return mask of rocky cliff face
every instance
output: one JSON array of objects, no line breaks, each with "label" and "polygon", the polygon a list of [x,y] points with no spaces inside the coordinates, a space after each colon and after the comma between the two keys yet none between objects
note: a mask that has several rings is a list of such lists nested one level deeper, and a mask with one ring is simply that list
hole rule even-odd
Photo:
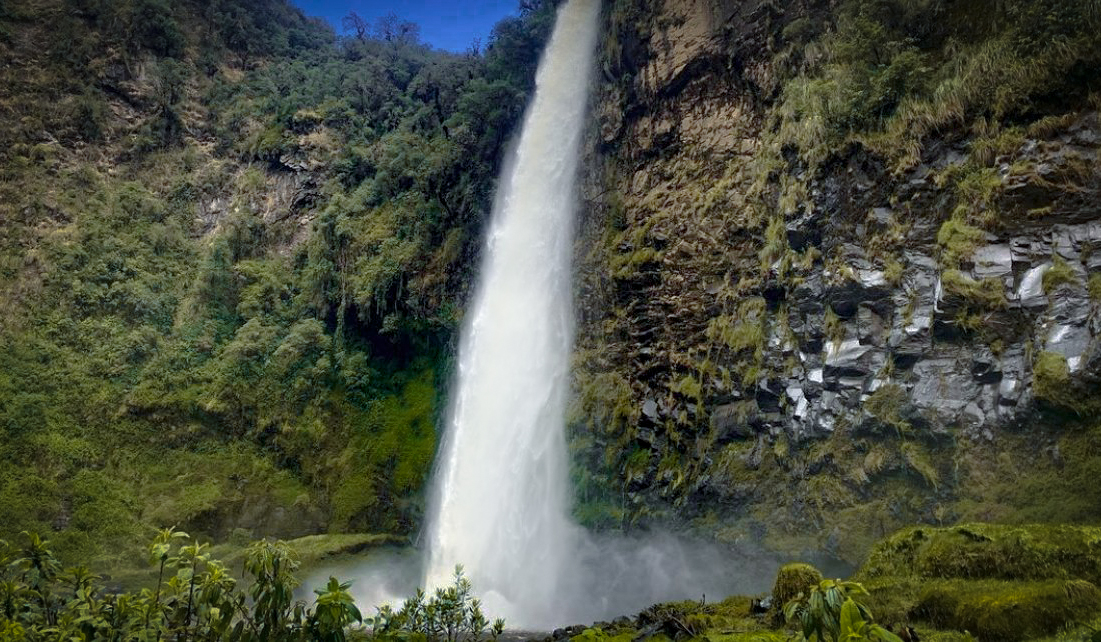
[{"label": "rocky cliff face", "polygon": [[[580,264],[575,446],[585,463],[580,503],[591,519],[672,519],[729,539],[756,538],[783,550],[823,549],[855,562],[872,538],[907,522],[949,522],[959,519],[1087,519],[1096,511],[1079,503],[1059,509],[1052,505],[1093,473],[1097,441],[1088,422],[1101,369],[1101,206],[1101,121],[1088,91],[1095,78],[1082,68],[1096,49],[1079,50],[996,108],[967,87],[969,75],[935,71],[949,57],[935,20],[962,20],[950,7],[892,17],[886,2],[617,2],[610,10],[590,153]],[[867,86],[873,89],[913,54],[923,61],[906,78],[941,75],[921,86],[900,84],[871,120],[855,123],[830,101],[842,100],[855,55],[842,48],[849,38],[875,53]],[[911,48],[861,35],[863,21],[918,34]],[[981,67],[985,48],[1000,51],[1006,33],[989,30],[968,60]],[[1007,34],[1022,15],[1007,9]],[[808,98],[823,95],[821,114]],[[852,104],[875,99],[866,90]]]}]

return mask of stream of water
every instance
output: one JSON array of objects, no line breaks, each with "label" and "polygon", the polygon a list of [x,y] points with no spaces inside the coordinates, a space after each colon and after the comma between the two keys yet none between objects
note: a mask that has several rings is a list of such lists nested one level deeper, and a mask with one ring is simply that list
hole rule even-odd
[{"label": "stream of water", "polygon": [[426,585],[430,587],[448,585],[455,565],[462,563],[489,611],[525,628],[550,626],[559,618],[564,578],[576,577],[581,533],[569,518],[568,456],[563,425],[572,337],[571,261],[576,203],[575,185],[597,35],[599,0],[570,0],[560,8],[554,30],[538,69],[536,92],[526,114],[522,131],[500,180],[477,292],[460,345],[459,368],[453,406],[438,459],[430,507]]}]

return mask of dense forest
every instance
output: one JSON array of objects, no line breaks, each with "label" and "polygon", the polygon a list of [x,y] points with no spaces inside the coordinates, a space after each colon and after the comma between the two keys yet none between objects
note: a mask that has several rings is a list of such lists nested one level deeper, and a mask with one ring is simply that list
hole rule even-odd
[{"label": "dense forest", "polygon": [[31,1],[0,4],[0,114],[0,306],[0,516],[0,539],[28,530],[48,536],[62,560],[127,550],[171,524],[217,539],[357,530],[407,535],[417,524],[452,347],[501,155],[533,86],[535,63],[553,17],[553,3],[530,3],[496,27],[484,50],[455,54],[432,50],[392,18],[338,35],[285,2]]}]

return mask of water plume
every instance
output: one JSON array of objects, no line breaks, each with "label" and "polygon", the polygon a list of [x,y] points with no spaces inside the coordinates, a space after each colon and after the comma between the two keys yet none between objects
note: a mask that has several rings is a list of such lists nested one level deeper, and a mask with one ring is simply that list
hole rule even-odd
[{"label": "water plume", "polygon": [[428,556],[426,582],[429,587],[447,585],[455,565],[461,562],[485,602],[487,610],[528,627],[549,627],[559,615],[555,602],[565,589],[564,578],[575,577],[582,532],[569,518],[568,455],[564,432],[564,413],[568,387],[568,365],[572,342],[571,259],[576,204],[575,185],[597,34],[599,0],[570,0],[559,9],[555,27],[537,72],[536,91],[512,156],[500,181],[477,292],[461,339],[455,399],[439,455],[428,525]]}]

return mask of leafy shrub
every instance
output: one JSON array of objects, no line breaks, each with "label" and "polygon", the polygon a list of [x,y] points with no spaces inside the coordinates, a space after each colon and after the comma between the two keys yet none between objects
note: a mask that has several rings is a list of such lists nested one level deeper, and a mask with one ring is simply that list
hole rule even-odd
[{"label": "leafy shrub", "polygon": [[800,594],[784,606],[785,617],[790,622],[798,622],[804,637],[808,642],[847,642],[857,640],[867,640],[883,642],[901,642],[900,638],[875,623],[869,609],[853,597],[868,594],[859,583],[836,580],[824,580],[816,586],[811,587],[808,592]]},{"label": "leafy shrub", "polygon": [[419,634],[428,642],[456,642],[460,639],[478,642],[488,631],[493,641],[503,632],[505,624],[503,619],[496,619],[491,626],[482,611],[480,601],[472,596],[472,585],[465,577],[462,565],[455,567],[454,582],[451,586],[438,588],[432,597],[427,597],[423,590],[419,590],[412,598],[408,599],[398,611],[394,612],[387,606],[381,607],[374,621],[375,635],[384,640],[403,640],[410,634]]},{"label": "leafy shrub", "polygon": [[[63,569],[47,542],[34,534],[22,533],[25,543],[20,549],[0,540],[0,640],[28,639],[225,640],[236,642],[345,642],[349,629],[364,621],[348,590],[350,585],[331,577],[325,587],[315,589],[313,608],[294,598],[298,557],[284,541],[256,541],[246,551],[244,568],[252,583],[243,587],[223,563],[211,557],[207,545],[194,541],[185,533],[166,528],[149,544],[149,562],[156,571],[156,586],[131,593],[108,593],[101,577],[82,567]],[[420,591],[396,614],[383,607],[373,624],[383,638],[405,639],[404,633],[421,633],[429,640],[479,639],[488,629],[495,640],[505,626],[499,619],[490,627],[459,566],[453,587],[442,588],[428,601]]]}]

